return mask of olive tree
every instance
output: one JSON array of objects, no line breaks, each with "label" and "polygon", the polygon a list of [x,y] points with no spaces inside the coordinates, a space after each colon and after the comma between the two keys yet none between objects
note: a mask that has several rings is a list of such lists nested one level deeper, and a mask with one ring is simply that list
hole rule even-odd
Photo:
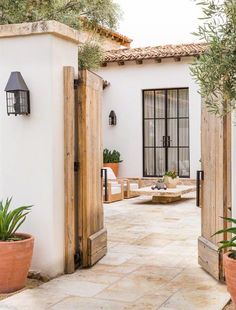
[{"label": "olive tree", "polygon": [[236,108],[236,0],[203,0],[196,3],[202,6],[203,16],[203,23],[199,27],[197,33],[195,33],[201,41],[206,42],[206,51],[194,63],[191,69],[192,73],[200,87],[200,92],[209,111],[221,116],[232,111]]},{"label": "olive tree", "polygon": [[102,25],[111,28],[116,27],[120,14],[119,6],[111,0],[0,0],[0,24],[7,24],[29,22],[51,20],[55,20],[76,28],[80,28],[81,24],[81,17],[86,17],[89,21],[98,25]]},{"label": "olive tree", "polygon": [[[104,26],[113,29],[115,29],[121,15],[121,11],[118,5],[112,0],[0,0],[0,24],[7,24],[53,20],[55,20],[65,24],[76,29],[83,29],[84,25],[84,20],[89,21],[86,24],[97,26]],[[93,69],[98,67],[102,59],[103,54],[99,42],[90,39],[90,41],[86,43],[79,48],[79,64],[81,69]]]}]

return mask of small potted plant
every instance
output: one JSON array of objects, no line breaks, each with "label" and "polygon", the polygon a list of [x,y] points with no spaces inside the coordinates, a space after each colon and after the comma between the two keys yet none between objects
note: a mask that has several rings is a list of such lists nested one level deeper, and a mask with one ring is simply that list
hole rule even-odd
[{"label": "small potted plant", "polygon": [[122,162],[120,153],[119,152],[115,150],[111,151],[107,149],[104,149],[103,154],[103,159],[104,167],[110,167],[113,171],[117,178],[118,174],[119,168],[119,163]]},{"label": "small potted plant", "polygon": [[174,171],[167,171],[164,176],[164,183],[166,184],[167,188],[176,188],[176,187],[178,183],[179,179],[177,175],[176,171],[172,170]]},{"label": "small potted plant", "polygon": [[0,293],[8,293],[16,291],[21,289],[25,286],[29,269],[31,262],[33,250],[34,238],[30,235],[22,233],[17,233],[17,231],[23,223],[32,206],[22,206],[12,210],[9,210],[12,199],[7,199],[5,203],[2,200],[0,203]]},{"label": "small potted plant", "polygon": [[[223,249],[228,249],[229,251],[224,254],[223,257],[223,264],[225,272],[225,275],[227,287],[232,299],[234,306],[235,310],[236,308],[236,248],[236,227],[231,227],[229,228],[223,229],[216,232],[214,235],[218,234],[222,234],[230,233],[232,234],[232,238],[228,240],[224,240],[219,242],[220,243],[219,252]],[[232,218],[222,218],[225,220],[233,224],[234,225],[236,225],[236,219]]]}]

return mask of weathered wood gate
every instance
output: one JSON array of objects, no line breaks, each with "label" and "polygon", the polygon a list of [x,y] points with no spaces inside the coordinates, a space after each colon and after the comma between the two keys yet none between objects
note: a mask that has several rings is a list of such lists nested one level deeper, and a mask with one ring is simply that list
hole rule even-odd
[{"label": "weathered wood gate", "polygon": [[202,110],[201,139],[201,162],[203,173],[203,179],[201,182],[201,198],[200,202],[202,210],[201,219],[202,219],[201,236],[198,243],[198,250],[199,264],[214,277],[218,280],[223,280],[222,253],[218,253],[218,247],[217,243],[227,237],[222,235],[212,236],[216,231],[221,229],[227,225],[221,217],[230,216],[231,214],[231,120],[230,115],[223,118],[220,118],[208,112],[203,105]]},{"label": "weathered wood gate", "polygon": [[102,100],[103,82],[101,78],[93,73],[86,70],[81,72],[78,80],[75,80],[74,71],[73,67],[64,67],[65,119],[65,128],[64,132],[65,138],[65,271],[68,273],[74,272],[77,264],[84,267],[88,267],[94,264],[107,253],[107,233],[104,227],[104,221],[102,197],[102,177],[101,173],[102,165],[102,123],[101,106]]}]

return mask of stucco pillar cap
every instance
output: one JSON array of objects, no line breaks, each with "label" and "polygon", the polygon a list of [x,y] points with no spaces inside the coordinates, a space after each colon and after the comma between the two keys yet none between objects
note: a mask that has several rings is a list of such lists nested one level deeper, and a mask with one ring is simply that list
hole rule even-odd
[{"label": "stucco pillar cap", "polygon": [[38,22],[27,23],[15,24],[10,24],[0,25],[0,39],[2,38],[6,38],[22,36],[38,35],[47,34],[51,34],[69,41],[71,41],[78,44],[80,41],[79,37],[80,35],[79,31],[72,28],[64,24],[60,23],[56,21],[40,21]]}]

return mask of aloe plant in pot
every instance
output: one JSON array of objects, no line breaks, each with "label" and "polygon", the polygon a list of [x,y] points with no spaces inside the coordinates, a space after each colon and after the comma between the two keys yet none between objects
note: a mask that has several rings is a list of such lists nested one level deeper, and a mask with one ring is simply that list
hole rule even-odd
[{"label": "aloe plant in pot", "polygon": [[117,178],[118,174],[119,168],[119,163],[122,162],[120,153],[119,152],[115,150],[111,151],[107,149],[104,149],[103,154],[103,161],[104,167],[110,167],[113,171]]},{"label": "aloe plant in pot", "polygon": [[232,224],[235,225],[234,227],[231,227],[217,231],[214,235],[219,234],[224,234],[228,233],[232,234],[232,236],[229,240],[225,240],[218,242],[220,243],[219,250],[220,251],[224,249],[229,250],[229,251],[224,254],[223,257],[223,264],[225,272],[225,275],[227,287],[233,301],[235,309],[236,309],[236,223],[236,219],[232,218],[223,217],[223,219]]},{"label": "aloe plant in pot", "polygon": [[23,288],[25,286],[30,265],[32,257],[33,250],[34,238],[30,235],[22,233],[18,233],[17,231],[24,222],[28,213],[29,213],[32,206],[22,206],[10,211],[10,207],[12,199],[7,199],[5,202],[1,201],[0,204],[0,293],[8,293],[16,291]]}]

